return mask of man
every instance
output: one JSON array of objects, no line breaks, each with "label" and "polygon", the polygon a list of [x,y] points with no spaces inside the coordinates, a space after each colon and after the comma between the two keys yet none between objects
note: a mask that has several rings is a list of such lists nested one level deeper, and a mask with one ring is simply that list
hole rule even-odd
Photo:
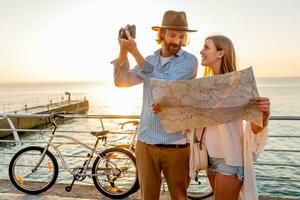
[{"label": "man", "polygon": [[[166,11],[163,18],[161,26],[155,26],[151,28],[155,31],[158,31],[158,37],[157,41],[162,47],[153,54],[144,59],[138,50],[135,42],[127,30],[126,33],[128,40],[119,38],[120,48],[119,57],[113,62],[114,66],[114,78],[116,87],[127,87],[143,83],[143,103],[139,131],[137,139],[136,153],[139,181],[141,188],[142,200],[158,200],[160,195],[161,179],[161,170],[167,182],[172,200],[187,200],[187,189],[189,182],[189,144],[184,133],[179,132],[167,134],[163,129],[159,119],[151,110],[151,105],[153,102],[153,97],[150,82],[150,78],[165,80],[185,80],[195,78],[197,73],[197,58],[191,54],[181,49],[181,47],[186,45],[187,41],[187,32],[194,32],[197,30],[189,30],[185,12]],[[129,63],[127,57],[128,52],[132,54],[138,65],[129,71]]]}]

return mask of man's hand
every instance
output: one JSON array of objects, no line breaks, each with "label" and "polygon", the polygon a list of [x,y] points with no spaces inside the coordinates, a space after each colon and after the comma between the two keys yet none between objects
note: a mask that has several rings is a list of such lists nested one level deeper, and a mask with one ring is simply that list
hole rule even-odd
[{"label": "man's hand", "polygon": [[136,42],[135,41],[131,36],[128,30],[125,30],[125,33],[128,39],[127,41],[127,39],[119,38],[119,42],[122,49],[123,48],[129,52],[134,56],[138,51]]},{"label": "man's hand", "polygon": [[143,57],[140,53],[138,49],[137,50],[137,45],[135,41],[131,36],[128,30],[125,30],[125,32],[127,36],[128,40],[121,38],[119,38],[119,43],[122,51],[122,49],[123,49],[131,53],[132,55],[135,59],[140,69],[142,69],[144,66],[145,61]]},{"label": "man's hand", "polygon": [[118,59],[119,63],[121,63],[125,60],[127,59],[128,50],[122,45],[121,38],[118,38],[118,41],[120,46],[120,50]]}]

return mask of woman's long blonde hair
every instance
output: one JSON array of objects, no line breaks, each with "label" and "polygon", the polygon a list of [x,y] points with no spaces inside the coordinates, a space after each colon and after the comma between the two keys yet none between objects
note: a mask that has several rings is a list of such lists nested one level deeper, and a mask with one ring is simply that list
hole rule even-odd
[{"label": "woman's long blonde hair", "polygon": [[[236,56],[234,48],[232,41],[228,38],[222,35],[213,35],[215,36],[210,36],[205,39],[206,40],[210,39],[211,40],[212,40],[217,50],[223,50],[224,52],[224,54],[222,58],[221,67],[220,73],[223,74],[235,71],[237,70],[236,63]],[[214,75],[213,74],[213,72],[211,68],[205,66],[203,76],[205,77]]]}]

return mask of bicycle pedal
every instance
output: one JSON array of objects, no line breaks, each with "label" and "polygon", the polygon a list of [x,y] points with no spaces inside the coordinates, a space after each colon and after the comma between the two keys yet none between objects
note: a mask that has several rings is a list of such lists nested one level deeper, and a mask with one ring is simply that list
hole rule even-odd
[{"label": "bicycle pedal", "polygon": [[72,190],[72,187],[70,186],[66,186],[65,189],[68,193],[69,192]]},{"label": "bicycle pedal", "polygon": [[107,190],[110,192],[115,192],[113,193],[118,192],[120,191],[120,189],[115,187],[114,187],[112,187]]}]

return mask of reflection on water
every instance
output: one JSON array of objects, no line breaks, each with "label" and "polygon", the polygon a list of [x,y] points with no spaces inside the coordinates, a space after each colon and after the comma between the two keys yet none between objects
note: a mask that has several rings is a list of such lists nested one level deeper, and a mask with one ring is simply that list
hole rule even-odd
[{"label": "reflection on water", "polygon": [[111,85],[105,85],[105,87],[102,85],[96,85],[98,86],[86,90],[91,104],[91,108],[89,111],[90,113],[109,114],[118,114],[125,115],[140,114],[140,110],[142,101],[142,89],[141,85],[139,86],[127,88],[117,88]]}]

